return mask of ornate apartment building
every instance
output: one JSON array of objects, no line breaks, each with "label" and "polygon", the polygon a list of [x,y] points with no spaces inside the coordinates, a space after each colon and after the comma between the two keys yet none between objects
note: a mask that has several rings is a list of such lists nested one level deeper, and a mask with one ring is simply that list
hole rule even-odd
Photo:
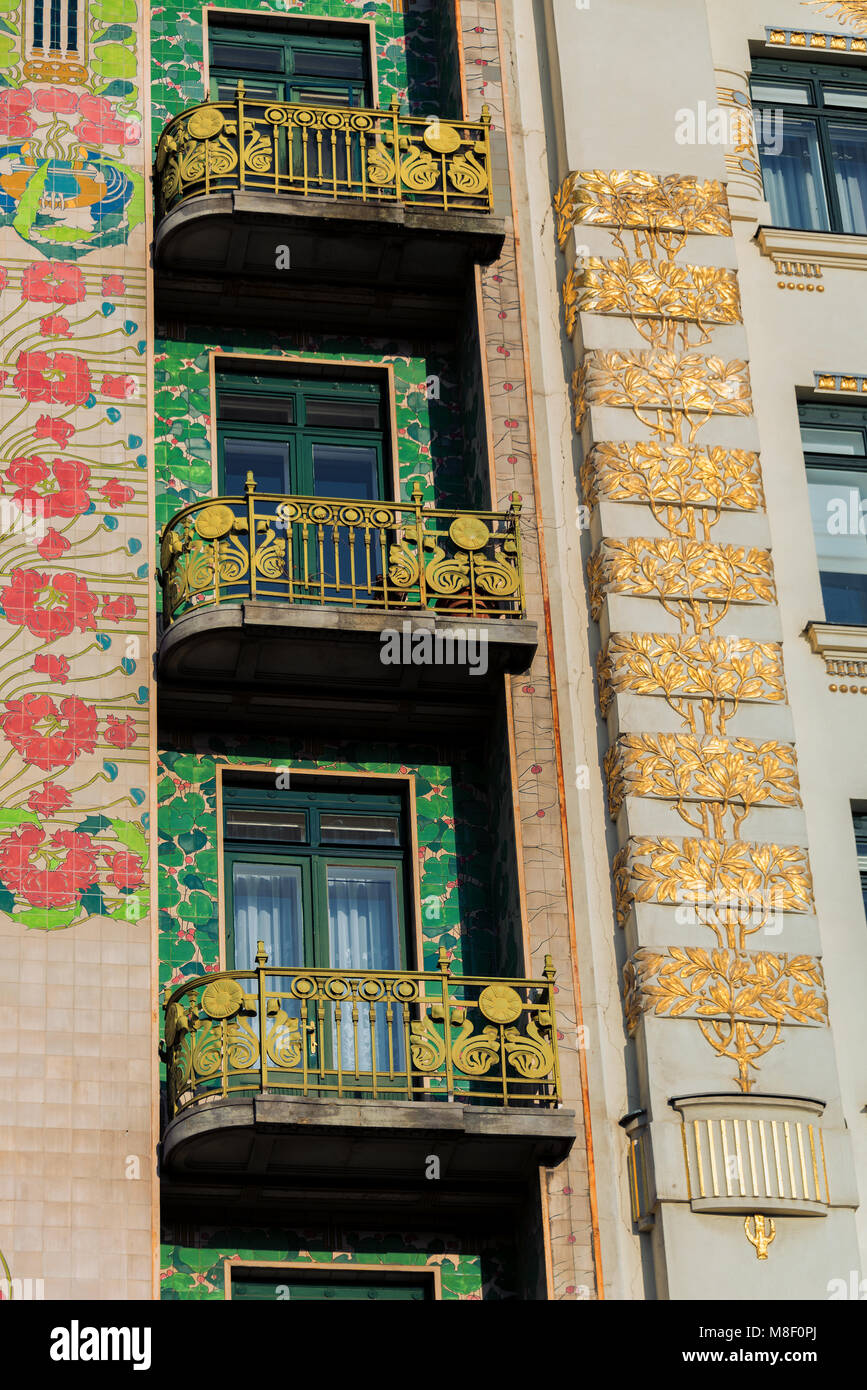
[{"label": "ornate apartment building", "polygon": [[360,1300],[824,1299],[864,1266],[859,1187],[867,1170],[861,993],[867,949],[859,867],[867,875],[867,361],[854,304],[867,263],[867,3],[725,0],[281,0],[146,8],[136,0],[6,0],[0,7],[0,648],[0,1027],[0,1279],[4,1296],[57,1299]]}]

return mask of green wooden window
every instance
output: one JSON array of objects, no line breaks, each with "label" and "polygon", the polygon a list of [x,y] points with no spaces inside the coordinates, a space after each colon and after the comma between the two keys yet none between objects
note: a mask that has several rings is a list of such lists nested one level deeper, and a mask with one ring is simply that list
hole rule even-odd
[{"label": "green wooden window", "polygon": [[765,192],[775,226],[867,235],[867,72],[863,69],[794,61],[756,60],[753,64],[751,88],[756,134]]},{"label": "green wooden window", "polygon": [[867,408],[848,404],[837,406],[801,403],[799,413],[815,542],[827,622],[851,625],[867,625]]},{"label": "green wooden window", "polygon": [[239,80],[243,79],[247,97],[269,99],[320,106],[371,106],[368,56],[363,40],[336,34],[297,34],[272,29],[249,31],[211,23],[209,27],[210,90],[211,100],[234,100]]},{"label": "green wooden window", "polygon": [[279,790],[252,786],[224,786],[224,867],[226,892],[227,954],[230,968],[243,969],[253,966],[257,940],[264,940],[270,963],[276,966],[368,970],[399,970],[408,967],[406,912],[409,867],[401,796],[371,793]]},{"label": "green wooden window", "polygon": [[243,494],[247,471],[253,472],[258,492],[300,496],[317,496],[358,500],[386,500],[382,387],[378,383],[320,379],[295,379],[273,374],[246,375],[226,372],[217,374],[218,451],[222,494],[233,496]]},{"label": "green wooden window", "polygon": [[286,1271],[284,1275],[269,1269],[260,1276],[255,1273],[232,1274],[232,1301],[314,1301],[337,1300],[425,1301],[433,1299],[432,1280],[423,1278],[378,1276],[369,1273],[341,1271],[333,1274],[313,1270],[309,1274]]}]

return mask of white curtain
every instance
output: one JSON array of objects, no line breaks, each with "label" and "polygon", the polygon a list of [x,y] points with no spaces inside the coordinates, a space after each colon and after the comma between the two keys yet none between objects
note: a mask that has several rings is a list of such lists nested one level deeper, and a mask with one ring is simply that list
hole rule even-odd
[{"label": "white curtain", "polygon": [[[330,864],[327,868],[329,928],[329,958],[332,968],[346,970],[396,970],[401,968],[397,889],[397,869],[384,867],[348,867]],[[389,1070],[389,1018],[386,1003],[375,1004],[375,1026],[371,1031],[368,1005],[360,1002],[357,1038],[357,1071],[368,1072],[372,1069],[374,1035],[376,1044],[376,1069],[378,1073]],[[344,1071],[356,1071],[356,1048],[353,1036],[351,1004],[341,1004],[340,1058]],[[395,1070],[400,1071],[405,1066],[400,1007],[392,1004],[391,1017],[392,1056]]]}]

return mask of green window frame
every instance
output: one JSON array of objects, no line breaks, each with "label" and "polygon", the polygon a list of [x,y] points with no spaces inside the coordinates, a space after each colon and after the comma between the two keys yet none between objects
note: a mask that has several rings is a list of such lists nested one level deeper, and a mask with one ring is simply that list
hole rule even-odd
[{"label": "green window frame", "polygon": [[[281,960],[273,942],[266,942],[270,964],[277,966],[344,969],[381,968],[407,969],[410,958],[407,908],[411,900],[410,864],[403,799],[399,794],[345,791],[281,790],[246,784],[224,784],[223,866],[226,910],[226,955],[228,969],[250,968],[253,961],[238,961],[236,922],[236,866],[255,865],[284,870],[297,886],[302,922],[301,941],[303,960]],[[330,870],[368,869],[394,877],[398,961],[390,967],[332,960],[327,876]],[[281,817],[286,831],[282,839],[233,833],[233,813],[237,810],[236,827],[246,811],[252,832],[257,816],[265,829],[273,831]],[[328,838],[328,824],[350,817],[356,822],[343,842]],[[393,828],[393,842],[385,845],[375,829],[387,825]],[[263,815],[272,817],[271,825],[264,824]]]},{"label": "green window frame", "polygon": [[[795,229],[861,235],[867,234],[867,69],[807,62],[757,59],[752,64],[751,89],[759,155],[767,199],[771,205],[773,225]],[[775,112],[782,117],[781,143],[776,147],[776,137]]]},{"label": "green window frame", "polygon": [[328,1270],[312,1269],[308,1271],[264,1269],[260,1271],[245,1268],[231,1271],[231,1301],[356,1301],[360,1300],[383,1301],[434,1301],[434,1282],[431,1277],[402,1271],[392,1274],[378,1268]]},{"label": "green window frame", "polygon": [[815,542],[827,622],[858,626],[867,625],[867,455],[867,407],[848,403],[833,406],[814,402],[801,402],[798,409]]},{"label": "green window frame", "polygon": [[210,95],[212,100],[234,100],[239,80],[243,80],[245,96],[318,106],[370,107],[371,103],[370,63],[367,46],[362,39],[337,33],[297,33],[270,27],[251,31],[217,23],[209,21],[209,61]]},{"label": "green window frame", "polygon": [[[259,459],[260,475],[252,468],[259,492],[298,496],[348,497],[354,500],[388,500],[385,417],[386,403],[384,387],[379,382],[290,376],[277,373],[220,371],[216,375],[217,442],[220,490],[223,495],[241,495],[246,470],[242,461],[245,453]],[[349,474],[341,491],[328,486],[329,469],[339,477],[341,452],[347,465],[353,454],[361,465],[356,479]]]}]

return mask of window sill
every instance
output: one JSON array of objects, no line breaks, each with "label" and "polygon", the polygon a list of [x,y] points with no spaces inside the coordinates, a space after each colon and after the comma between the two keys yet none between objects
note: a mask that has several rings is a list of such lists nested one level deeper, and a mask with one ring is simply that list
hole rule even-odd
[{"label": "window sill", "polygon": [[867,236],[760,226],[755,239],[762,254],[773,259],[809,261],[820,266],[856,270],[867,270]]},{"label": "window sill", "polygon": [[[845,625],[822,622],[809,622],[803,633],[813,652],[823,658],[828,676],[835,678],[835,683],[828,686],[830,690],[842,693],[867,693],[867,685],[848,684],[847,678],[862,682],[867,680],[867,625]],[[840,680],[847,683],[838,684]]]}]

